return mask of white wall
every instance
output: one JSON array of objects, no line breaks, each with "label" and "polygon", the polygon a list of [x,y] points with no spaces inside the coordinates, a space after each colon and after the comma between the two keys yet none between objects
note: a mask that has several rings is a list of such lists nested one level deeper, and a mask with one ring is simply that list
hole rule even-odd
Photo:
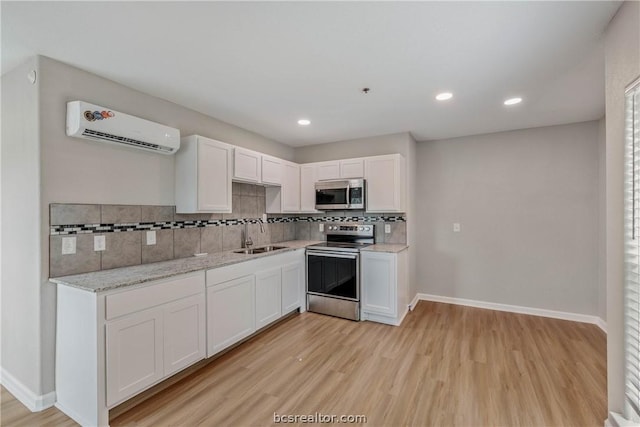
[{"label": "white wall", "polygon": [[605,323],[607,319],[606,274],[606,118],[603,117],[598,123],[598,220],[598,315]]},{"label": "white wall", "polygon": [[[418,165],[416,198],[417,202],[418,291],[429,294],[591,315],[598,315],[598,121],[473,136],[446,140],[418,143],[417,154]],[[452,226],[455,221],[461,223],[461,233],[453,233]]]},{"label": "white wall", "polygon": [[[25,88],[26,68],[22,67],[2,76],[3,128],[2,160],[3,258],[2,280],[3,294],[2,350],[6,356],[1,365],[35,395],[44,395],[54,390],[55,314],[55,287],[48,282],[49,203],[174,204],[174,161],[172,157],[67,137],[65,133],[66,102],[79,99],[179,128],[183,136],[195,133],[291,160],[294,154],[293,148],[164,100],[136,91],[109,80],[45,57],[39,57],[32,61],[38,72],[37,90],[30,86]],[[14,249],[14,242],[19,242],[18,251]]]},{"label": "white wall", "polygon": [[41,213],[40,198],[40,154],[38,128],[38,84],[32,85],[27,79],[27,72],[38,68],[35,58],[2,76],[2,143],[1,147],[2,201],[2,273],[1,280],[2,322],[2,352],[1,359],[3,374],[3,383],[10,386],[4,373],[14,377],[30,392],[41,395],[42,388],[40,346],[40,292],[41,274],[38,254],[41,250],[40,217]]},{"label": "white wall", "polygon": [[607,323],[608,403],[610,411],[621,412],[624,406],[624,380],[623,369],[624,363],[623,340],[623,176],[624,140],[624,93],[626,86],[640,76],[640,3],[626,1],[620,8],[608,27],[605,34],[606,143],[606,270],[607,292]]}]

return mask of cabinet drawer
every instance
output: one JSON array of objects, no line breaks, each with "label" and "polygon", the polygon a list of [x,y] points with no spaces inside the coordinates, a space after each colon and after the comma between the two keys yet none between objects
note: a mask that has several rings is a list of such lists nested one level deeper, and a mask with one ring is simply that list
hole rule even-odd
[{"label": "cabinet drawer", "polygon": [[195,294],[205,292],[204,276],[202,272],[198,272],[192,274],[175,277],[169,279],[152,282],[147,286],[138,289],[128,290],[106,296],[106,303],[105,311],[107,320],[153,307]]}]

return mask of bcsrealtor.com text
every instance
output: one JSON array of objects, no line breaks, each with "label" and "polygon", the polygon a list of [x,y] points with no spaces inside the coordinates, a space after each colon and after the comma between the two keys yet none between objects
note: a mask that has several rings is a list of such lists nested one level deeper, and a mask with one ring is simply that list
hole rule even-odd
[{"label": "bcsrealtor.com text", "polygon": [[329,424],[334,423],[343,423],[347,424],[366,423],[368,418],[364,415],[346,415],[324,414],[316,411],[314,414],[279,414],[274,411],[273,418],[273,424],[303,423],[315,423],[313,424],[325,423]]}]

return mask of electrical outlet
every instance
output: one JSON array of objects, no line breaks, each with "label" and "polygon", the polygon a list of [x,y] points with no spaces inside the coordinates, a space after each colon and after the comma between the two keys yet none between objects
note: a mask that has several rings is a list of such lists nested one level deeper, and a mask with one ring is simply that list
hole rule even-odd
[{"label": "electrical outlet", "polygon": [[384,226],[384,230],[385,234],[389,234],[391,233],[391,229],[390,224],[385,224]]},{"label": "electrical outlet", "polygon": [[265,214],[262,214],[262,221],[265,223],[267,223],[268,219],[266,212]]},{"label": "electrical outlet", "polygon": [[453,223],[453,232],[460,232],[461,230],[461,224],[459,223]]},{"label": "electrical outlet", "polygon": [[74,236],[70,237],[63,237],[62,240],[62,253],[63,255],[74,254],[76,253],[76,238],[77,237]]},{"label": "electrical outlet", "polygon": [[95,236],[94,237],[94,251],[104,251],[106,248],[106,237],[103,235],[97,235]]},{"label": "electrical outlet", "polygon": [[156,230],[146,231],[146,245],[155,245],[156,243]]},{"label": "electrical outlet", "polygon": [[324,230],[324,225],[325,224],[321,223],[319,225],[319,232],[323,232]]}]

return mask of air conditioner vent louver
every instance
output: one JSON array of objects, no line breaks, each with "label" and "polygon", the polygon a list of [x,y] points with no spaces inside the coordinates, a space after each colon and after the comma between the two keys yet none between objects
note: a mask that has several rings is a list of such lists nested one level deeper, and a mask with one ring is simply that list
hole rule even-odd
[{"label": "air conditioner vent louver", "polygon": [[180,148],[180,134],[179,130],[165,125],[140,118],[81,101],[72,101],[67,103],[67,116],[66,131],[67,135],[99,142],[105,142],[166,155],[174,154]]},{"label": "air conditioner vent louver", "polygon": [[144,148],[156,151],[162,151],[167,153],[171,153],[171,149],[155,144],[145,142],[129,138],[122,137],[88,129],[85,129],[82,134],[83,135],[88,137],[92,137],[98,139],[125,144],[137,147],[144,147]]}]

